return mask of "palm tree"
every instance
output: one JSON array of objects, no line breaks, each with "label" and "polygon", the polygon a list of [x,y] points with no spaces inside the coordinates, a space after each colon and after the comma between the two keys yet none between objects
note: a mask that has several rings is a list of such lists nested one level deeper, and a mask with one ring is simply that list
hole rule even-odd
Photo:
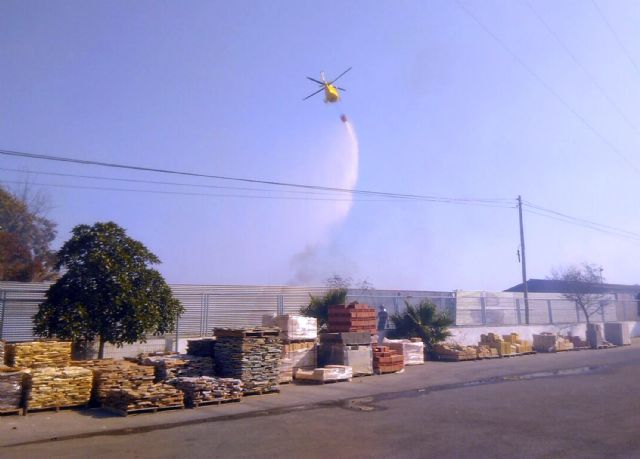
[{"label": "palm tree", "polygon": [[393,314],[390,318],[395,328],[388,333],[387,337],[396,339],[405,338],[420,337],[425,345],[425,352],[432,353],[434,345],[444,340],[452,334],[447,328],[454,323],[446,314],[437,311],[436,305],[425,299],[420,302],[416,307],[405,301],[406,308],[404,312]]}]

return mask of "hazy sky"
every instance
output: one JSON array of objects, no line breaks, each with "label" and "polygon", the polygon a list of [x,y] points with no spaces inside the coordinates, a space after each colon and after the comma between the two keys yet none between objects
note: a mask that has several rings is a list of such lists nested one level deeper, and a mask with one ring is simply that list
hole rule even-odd
[{"label": "hazy sky", "polygon": [[[491,207],[330,194],[291,193],[271,186],[0,156],[0,181],[13,188],[26,179],[50,195],[53,207],[48,216],[58,223],[57,248],[75,225],[112,219],[162,258],[161,271],[170,283],[253,284],[320,284],[333,273],[371,282],[377,288],[446,290],[459,289],[502,290],[520,282],[517,195],[537,206],[640,234],[640,39],[640,1],[410,1],[324,3],[292,1],[5,1],[0,2],[0,149],[225,176],[380,191],[460,198],[495,199],[512,207]],[[640,237],[623,238],[531,213],[524,214],[529,277],[547,277],[553,267],[586,261],[602,265],[607,282],[639,283]],[[350,66],[354,68],[339,81],[347,90],[340,104],[325,106],[320,95],[302,102],[317,87],[304,77],[335,76]],[[47,173],[181,183],[170,185],[51,175]],[[351,119],[354,137],[338,118],[343,112]]]}]

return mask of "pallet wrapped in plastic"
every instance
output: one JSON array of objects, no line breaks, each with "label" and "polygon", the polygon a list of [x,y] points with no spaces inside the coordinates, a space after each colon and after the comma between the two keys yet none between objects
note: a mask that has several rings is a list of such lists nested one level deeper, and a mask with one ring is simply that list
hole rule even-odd
[{"label": "pallet wrapped in plastic", "polygon": [[311,370],[304,370],[300,369],[295,372],[294,376],[296,380],[306,381],[321,382],[319,383],[325,382],[346,381],[351,379],[353,375],[352,367],[340,365],[329,365],[323,368],[318,368]]},{"label": "pallet wrapped in plastic", "polygon": [[383,343],[382,344],[400,353],[404,356],[404,365],[413,365],[424,364],[424,345],[423,341],[415,342],[405,339],[400,339],[396,340],[384,338]]},{"label": "pallet wrapped in plastic", "polygon": [[23,392],[23,383],[25,375],[24,371],[16,368],[4,367],[0,367],[0,412],[18,410],[21,404]]},{"label": "pallet wrapped in plastic", "polygon": [[292,382],[294,372],[298,369],[313,369],[318,366],[317,359],[317,346],[315,341],[304,341],[300,342],[284,343],[279,368],[279,383]]},{"label": "pallet wrapped in plastic", "polygon": [[263,315],[262,322],[262,326],[274,326],[280,328],[280,338],[284,340],[315,340],[318,336],[318,332],[317,319],[312,317],[307,317],[299,315],[287,314],[285,315]]},{"label": "pallet wrapped in plastic", "polygon": [[320,366],[325,367],[333,365],[339,365],[351,367],[354,375],[364,376],[373,374],[373,360],[372,347],[370,344],[362,345],[346,345],[336,342],[321,342],[318,351],[318,361]]}]

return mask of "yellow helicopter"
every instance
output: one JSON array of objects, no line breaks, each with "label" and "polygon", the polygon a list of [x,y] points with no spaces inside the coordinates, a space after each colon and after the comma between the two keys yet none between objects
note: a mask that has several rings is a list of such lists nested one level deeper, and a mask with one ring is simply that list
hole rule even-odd
[{"label": "yellow helicopter", "polygon": [[351,66],[337,77],[331,81],[327,82],[324,75],[324,72],[321,72],[321,77],[322,81],[320,81],[310,77],[306,77],[310,80],[322,86],[320,89],[306,97],[302,100],[305,100],[323,91],[324,89],[325,97],[325,103],[334,103],[340,100],[340,95],[339,91],[345,91],[345,89],[334,85],[335,81],[336,81],[353,68]]}]

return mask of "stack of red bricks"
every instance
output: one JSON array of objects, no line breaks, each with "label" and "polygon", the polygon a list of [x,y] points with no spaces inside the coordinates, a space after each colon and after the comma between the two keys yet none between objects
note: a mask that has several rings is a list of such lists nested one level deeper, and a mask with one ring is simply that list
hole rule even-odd
[{"label": "stack of red bricks", "polygon": [[377,315],[375,309],[365,304],[354,303],[347,305],[334,305],[329,307],[328,316],[328,330],[331,333],[348,332],[367,332],[372,334],[376,334],[376,319]]},{"label": "stack of red bricks", "polygon": [[404,368],[404,356],[396,351],[391,349],[387,346],[373,346],[373,369],[375,373],[380,374],[398,372]]}]

